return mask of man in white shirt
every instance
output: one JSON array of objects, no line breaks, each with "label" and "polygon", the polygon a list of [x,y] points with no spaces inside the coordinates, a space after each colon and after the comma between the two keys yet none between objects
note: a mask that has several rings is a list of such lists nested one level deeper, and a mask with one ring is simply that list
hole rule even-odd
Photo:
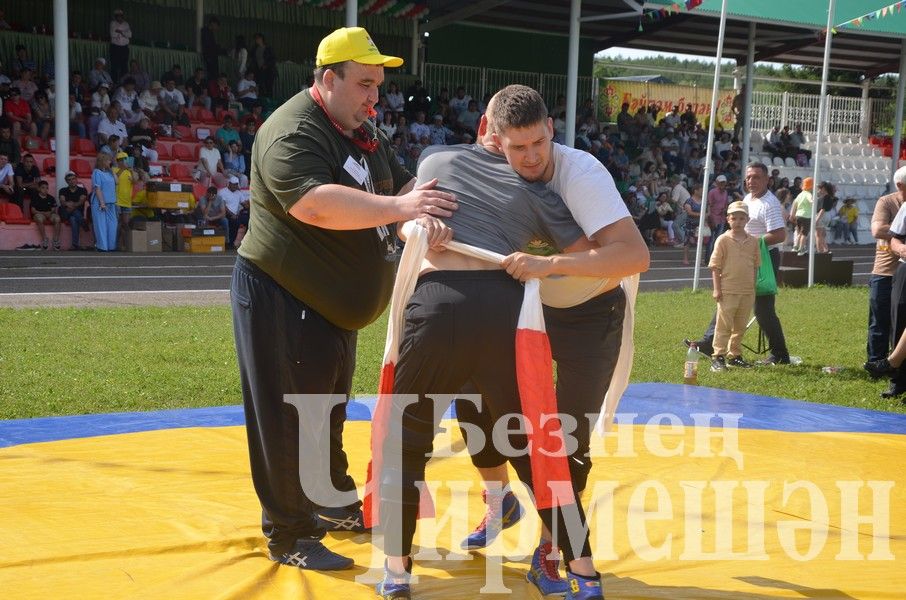
[{"label": "man in white shirt", "polygon": [[430,126],[425,123],[425,113],[419,110],[416,114],[416,119],[409,127],[410,135],[414,143],[419,143],[424,136],[430,139]]},{"label": "man in white shirt", "polygon": [[183,121],[186,102],[182,92],[176,88],[174,79],[168,78],[164,84],[164,89],[159,92],[159,106],[166,123],[179,122]]},{"label": "man in white shirt", "polygon": [[102,118],[98,126],[97,134],[99,145],[103,146],[107,142],[107,138],[111,135],[115,134],[122,140],[128,140],[128,135],[127,128],[123,122],[119,120],[119,110],[117,104],[111,104]]},{"label": "man in white shirt", "polygon": [[237,84],[237,96],[240,102],[245,106],[247,110],[251,110],[252,106],[257,103],[258,95],[258,88],[255,79],[255,72],[251,70],[247,70],[243,77]]},{"label": "man in white shirt", "polygon": [[[746,167],[745,182],[749,193],[743,199],[749,211],[749,220],[745,227],[747,233],[757,238],[763,238],[769,249],[775,278],[779,277],[780,256],[779,249],[786,237],[786,229],[779,201],[768,188],[768,169],[762,162],[752,162]],[[790,359],[783,330],[775,309],[775,294],[756,296],[754,311],[757,320],[769,343],[770,355],[758,364],[790,364]],[[712,345],[716,320],[712,318],[710,325],[701,340],[694,342],[687,339],[683,341],[687,346],[696,342],[699,351],[710,356],[713,349]]]},{"label": "man in white shirt", "polygon": [[240,179],[235,176],[230,176],[227,187],[218,190],[217,195],[224,203],[226,207],[226,218],[229,224],[228,238],[227,243],[227,249],[233,249],[240,225],[248,227],[249,215],[249,198],[248,193],[239,189]]},{"label": "man in white shirt", "polygon": [[449,104],[450,110],[452,111],[454,120],[458,118],[460,114],[468,109],[469,102],[473,99],[465,92],[465,87],[460,86],[456,90],[454,97],[450,99]]},{"label": "man in white shirt", "polygon": [[671,176],[670,181],[672,187],[671,196],[671,201],[674,207],[675,218],[674,223],[678,238],[679,244],[685,240],[684,226],[687,216],[683,206],[692,196],[686,188],[680,175],[675,174]]},{"label": "man in white shirt", "polygon": [[[557,400],[558,411],[576,418],[578,426],[569,434],[576,447],[570,449],[570,474],[577,497],[585,487],[592,463],[586,456],[590,432],[589,414],[599,412],[616,366],[621,346],[623,317],[626,301],[620,283],[622,277],[648,270],[648,250],[608,171],[591,154],[554,143],[552,119],[533,120],[536,116],[529,107],[545,106],[538,93],[524,86],[508,86],[494,97],[478,129],[484,148],[504,154],[510,166],[526,181],[543,183],[560,197],[587,238],[566,253],[543,257],[516,252],[502,263],[509,273],[522,281],[555,273],[578,274],[587,250],[591,261],[600,260],[607,265],[599,272],[607,275],[591,298],[574,306],[544,309],[544,316],[558,370]],[[564,583],[556,573],[559,555],[552,551],[548,531],[533,555],[529,580],[544,594],[565,593]],[[509,483],[504,458],[490,442],[472,457],[485,482]],[[589,548],[561,548],[570,567],[569,577],[593,588],[596,581]],[[485,495],[489,517],[501,519],[503,528],[518,520],[521,509],[510,493],[502,497],[490,487]],[[487,411],[478,412],[470,401],[456,401],[456,412],[461,421],[474,424],[485,432],[491,424]],[[496,526],[480,526],[461,545],[471,550],[490,544]],[[528,111],[523,121],[508,122],[511,114]],[[579,519],[585,521],[580,506]]]},{"label": "man in white shirt", "polygon": [[113,13],[113,19],[110,23],[109,29],[110,37],[110,42],[111,76],[113,81],[120,81],[120,78],[128,71],[129,55],[129,45],[132,35],[131,29],[128,22],[124,21],[124,13],[122,9],[116,9]]}]

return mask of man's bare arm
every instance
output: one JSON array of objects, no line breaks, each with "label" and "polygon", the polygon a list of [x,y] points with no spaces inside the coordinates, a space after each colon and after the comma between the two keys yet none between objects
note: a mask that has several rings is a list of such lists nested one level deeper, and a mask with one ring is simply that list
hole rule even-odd
[{"label": "man's bare arm", "polygon": [[326,229],[345,230],[365,229],[396,222],[409,220],[424,216],[449,217],[457,206],[453,194],[432,189],[436,184],[436,179],[414,189],[414,178],[401,189],[402,196],[381,196],[338,184],[326,184],[310,189],[288,212],[300,221]]},{"label": "man's bare arm", "polygon": [[584,238],[569,246],[564,253],[545,257],[535,256],[522,253],[515,253],[507,257],[503,263],[504,268],[514,277],[523,281],[535,277],[544,277],[552,275],[567,275],[618,278],[647,271],[650,264],[650,253],[632,217],[625,217],[601,229],[592,236],[594,244]]}]

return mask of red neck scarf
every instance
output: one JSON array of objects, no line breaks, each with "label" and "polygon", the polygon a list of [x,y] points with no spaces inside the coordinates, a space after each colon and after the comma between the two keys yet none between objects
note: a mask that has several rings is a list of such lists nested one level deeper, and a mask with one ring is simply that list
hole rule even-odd
[{"label": "red neck scarf", "polygon": [[[325,114],[337,131],[346,138],[351,140],[354,145],[361,150],[368,153],[373,153],[377,151],[379,144],[375,129],[371,137],[365,128],[364,124],[353,130],[351,139],[346,133],[344,129],[332,116],[325,105],[318,89],[315,85],[309,88],[312,97]],[[369,117],[376,115],[376,111],[371,107],[369,110]]]}]

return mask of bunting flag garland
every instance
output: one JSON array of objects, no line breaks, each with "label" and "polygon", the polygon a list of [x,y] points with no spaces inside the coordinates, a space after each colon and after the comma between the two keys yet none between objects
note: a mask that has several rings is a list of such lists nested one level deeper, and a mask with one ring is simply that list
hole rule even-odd
[{"label": "bunting flag garland", "polygon": [[672,5],[657,9],[644,10],[639,19],[639,30],[641,33],[644,29],[642,21],[645,17],[650,21],[660,21],[683,11],[690,11],[696,8],[702,4],[703,0],[685,0],[681,3],[675,1]]},{"label": "bunting flag garland", "polygon": [[[397,18],[423,18],[429,13],[428,3],[424,0],[419,1],[407,0],[358,0],[358,13],[365,15],[385,14]],[[303,5],[337,11],[345,10],[346,0],[276,0],[286,4]]]},{"label": "bunting flag garland", "polygon": [[906,6],[906,0],[900,0],[881,8],[844,22],[837,25],[831,29],[832,34],[836,34],[838,29],[844,26],[851,25],[861,27],[867,21],[875,20],[901,13],[905,4]]}]

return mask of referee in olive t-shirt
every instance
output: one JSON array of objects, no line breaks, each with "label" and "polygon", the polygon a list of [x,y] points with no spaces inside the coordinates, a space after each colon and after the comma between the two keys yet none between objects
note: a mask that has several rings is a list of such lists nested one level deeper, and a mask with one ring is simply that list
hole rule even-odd
[{"label": "referee in olive t-shirt", "polygon": [[[318,47],[314,86],[295,95],[275,111],[258,131],[252,151],[249,232],[242,243],[231,283],[231,303],[248,438],[252,478],[262,507],[262,525],[272,560],[302,568],[328,570],[351,568],[352,560],[329,551],[321,542],[325,530],[363,531],[361,510],[341,440],[355,362],[356,330],[376,320],[389,301],[394,276],[392,223],[425,216],[448,217],[456,207],[453,195],[432,189],[434,183],[414,189],[414,179],[394,158],[389,140],[368,120],[384,78],[384,66],[399,67],[403,59],[382,55],[363,28],[340,28],[323,39]],[[328,394],[343,397],[339,404],[325,399]]]}]

